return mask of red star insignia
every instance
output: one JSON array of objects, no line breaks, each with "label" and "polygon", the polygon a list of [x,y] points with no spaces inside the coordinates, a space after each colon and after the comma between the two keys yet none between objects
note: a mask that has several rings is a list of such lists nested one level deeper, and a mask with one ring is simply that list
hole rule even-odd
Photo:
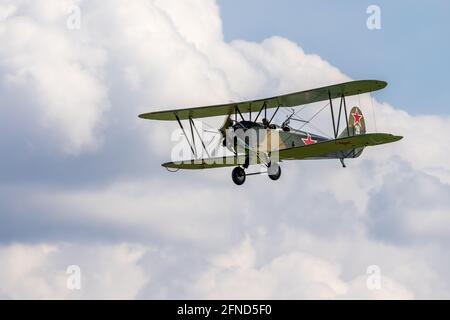
[{"label": "red star insignia", "polygon": [[302,138],[303,141],[305,145],[311,145],[317,143],[317,140],[313,140],[310,134],[309,133],[306,139]]},{"label": "red star insignia", "polygon": [[359,111],[354,112],[356,113],[352,113],[352,115],[354,119],[354,125],[357,125],[361,123],[361,119],[364,117],[362,115],[357,112]]}]

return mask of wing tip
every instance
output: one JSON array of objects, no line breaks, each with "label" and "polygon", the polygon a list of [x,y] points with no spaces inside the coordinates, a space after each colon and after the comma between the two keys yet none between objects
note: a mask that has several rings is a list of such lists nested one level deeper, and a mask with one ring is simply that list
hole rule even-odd
[{"label": "wing tip", "polygon": [[386,88],[389,84],[387,81],[379,80],[376,81],[380,84],[381,89],[379,90]]},{"label": "wing tip", "polygon": [[175,168],[174,165],[176,165],[172,162],[169,162],[161,164],[161,166],[167,169],[168,168]]},{"label": "wing tip", "polygon": [[368,136],[371,136],[371,141],[373,144],[374,145],[380,145],[394,143],[399,141],[403,139],[405,137],[386,133],[379,133],[377,134],[368,134]]},{"label": "wing tip", "polygon": [[[138,117],[145,120],[165,121],[174,121],[177,119],[175,115],[175,112],[169,111],[164,111],[162,112],[157,112],[140,114]],[[185,119],[180,117],[181,120],[185,120]]]},{"label": "wing tip", "polygon": [[[382,80],[361,80],[361,82],[364,82],[369,83],[375,86],[376,87],[372,90],[375,91],[381,90],[385,88],[390,84],[386,81]],[[354,81],[357,82],[359,81]]]}]

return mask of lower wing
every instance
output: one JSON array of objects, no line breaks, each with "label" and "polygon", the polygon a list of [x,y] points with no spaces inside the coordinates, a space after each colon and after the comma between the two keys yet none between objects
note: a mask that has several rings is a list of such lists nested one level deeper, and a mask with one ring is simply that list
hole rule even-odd
[{"label": "lower wing", "polygon": [[229,167],[234,167],[246,164],[245,163],[246,159],[247,158],[243,155],[239,156],[235,156],[223,157],[211,158],[195,160],[191,160],[176,162],[171,162],[163,164],[162,166],[169,169],[177,169],[194,170],[209,169]]},{"label": "lower wing", "polygon": [[[391,143],[401,140],[403,137],[380,133],[368,134],[353,136],[331,140],[309,145],[281,150],[279,152],[279,160],[283,161],[292,160],[304,160],[318,158],[332,154],[350,152],[356,149]],[[246,163],[246,155],[212,158],[165,163],[161,166],[171,169],[180,169],[195,170],[219,168],[240,166]],[[260,162],[258,157],[258,164]]]}]

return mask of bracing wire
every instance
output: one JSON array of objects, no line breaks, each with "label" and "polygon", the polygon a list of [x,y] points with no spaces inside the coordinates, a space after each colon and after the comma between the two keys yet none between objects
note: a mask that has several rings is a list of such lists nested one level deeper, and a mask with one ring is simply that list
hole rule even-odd
[{"label": "bracing wire", "polygon": [[[323,107],[308,120],[302,120],[300,121],[305,123],[302,126],[296,130],[301,131],[302,131],[303,128],[308,125],[312,127],[313,129],[318,131],[318,132],[331,139],[330,135],[326,133],[317,127],[311,124],[311,121],[315,119],[321,112],[331,104],[328,103]],[[301,109],[304,110],[305,108],[305,107]],[[294,120],[296,120],[295,118]]]},{"label": "bracing wire", "polygon": [[209,143],[206,145],[206,149],[208,149],[211,145],[214,140],[216,140],[216,136],[213,136]]},{"label": "bracing wire", "polygon": [[332,139],[332,137],[328,134],[323,131],[317,127],[313,125],[310,123],[308,124],[315,130],[326,137],[330,139]]},{"label": "bracing wire", "polygon": [[299,130],[301,130],[313,120],[326,108],[331,104],[328,103],[322,108],[307,121],[304,125],[299,128]]},{"label": "bracing wire", "polygon": [[374,122],[375,128],[375,132],[378,133],[377,125],[377,121],[376,116],[374,105],[374,99],[372,95],[370,95],[371,99],[372,110]]},{"label": "bracing wire", "polygon": [[206,126],[213,131],[217,131],[218,134],[218,130],[207,123],[205,122],[201,122],[202,124]]}]

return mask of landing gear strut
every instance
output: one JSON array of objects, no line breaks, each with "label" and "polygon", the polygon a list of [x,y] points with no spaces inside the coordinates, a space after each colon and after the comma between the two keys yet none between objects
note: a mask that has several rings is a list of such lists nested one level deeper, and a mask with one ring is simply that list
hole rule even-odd
[{"label": "landing gear strut", "polygon": [[[243,167],[237,167],[233,169],[232,174],[232,179],[235,184],[239,186],[243,185],[245,183],[246,179],[247,176],[251,176],[258,175],[266,173],[264,172],[246,173],[245,170],[245,166]],[[268,165],[267,172],[267,173],[270,179],[274,181],[279,180],[281,176],[281,168],[279,164],[277,163],[271,163],[269,167]]]},{"label": "landing gear strut", "polygon": [[[264,172],[245,173],[245,165],[244,167],[240,167],[234,168],[232,174],[231,172],[231,177],[233,180],[233,182],[239,186],[242,186],[245,182],[247,176],[254,176],[262,174],[266,173]],[[275,181],[281,178],[281,168],[279,164],[277,163],[270,163],[267,167],[267,174],[271,180]]]}]

